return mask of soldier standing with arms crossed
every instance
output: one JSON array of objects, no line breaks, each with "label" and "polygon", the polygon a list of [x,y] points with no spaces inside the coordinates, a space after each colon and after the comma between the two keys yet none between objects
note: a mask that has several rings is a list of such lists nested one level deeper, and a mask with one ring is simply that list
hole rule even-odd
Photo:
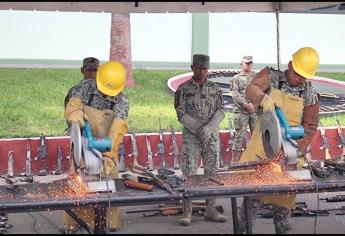
[{"label": "soldier standing with arms crossed", "polygon": [[245,90],[247,86],[253,78],[255,76],[255,72],[252,71],[253,57],[251,56],[244,56],[241,60],[241,66],[242,70],[239,74],[235,75],[233,79],[230,83],[230,88],[233,92],[234,110],[234,118],[235,138],[234,145],[232,148],[232,154],[231,163],[237,163],[239,159],[240,155],[242,151],[242,145],[245,135],[247,135],[247,127],[249,123],[249,125],[251,134],[253,132],[257,118],[254,106],[246,97]]},{"label": "soldier standing with arms crossed", "polygon": [[[217,168],[217,153],[219,150],[219,138],[218,125],[224,119],[223,103],[223,99],[221,91],[215,83],[207,80],[209,65],[209,56],[200,54],[193,55],[193,63],[191,67],[194,75],[191,79],[180,85],[175,94],[174,105],[179,122],[183,124],[183,130],[182,134],[183,138],[182,155],[182,170],[185,177],[196,174],[198,169],[197,162],[200,155],[202,156],[204,165],[204,174],[210,176],[214,175]],[[228,219],[216,211],[215,206],[215,199],[206,199],[206,209],[204,219],[208,221],[220,222],[224,222]],[[180,225],[187,226],[191,224],[192,212],[191,200],[185,200],[183,203],[183,215],[180,221]]]}]

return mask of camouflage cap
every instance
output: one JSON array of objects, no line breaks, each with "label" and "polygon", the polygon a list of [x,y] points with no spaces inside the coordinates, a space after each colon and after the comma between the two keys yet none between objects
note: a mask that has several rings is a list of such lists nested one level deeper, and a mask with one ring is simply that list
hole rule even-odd
[{"label": "camouflage cap", "polygon": [[86,57],[88,58],[84,58],[83,63],[83,68],[86,70],[98,69],[98,68],[100,65],[100,63],[99,59],[98,59],[94,57]]},{"label": "camouflage cap", "polygon": [[241,62],[253,62],[253,57],[251,56],[244,56],[241,58]]},{"label": "camouflage cap", "polygon": [[197,54],[193,55],[193,65],[197,66],[199,68],[207,68],[208,70],[209,66],[209,56],[201,54]]}]

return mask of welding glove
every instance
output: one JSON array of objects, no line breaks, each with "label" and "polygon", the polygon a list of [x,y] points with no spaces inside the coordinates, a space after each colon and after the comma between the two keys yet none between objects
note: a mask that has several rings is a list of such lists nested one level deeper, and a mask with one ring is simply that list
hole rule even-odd
[{"label": "welding glove", "polygon": [[198,130],[197,135],[202,143],[203,143],[204,147],[207,147],[209,144],[211,140],[212,134],[213,133],[216,131],[221,121],[224,119],[225,115],[223,111],[218,110],[213,116],[211,120],[208,123],[208,124],[202,127]]},{"label": "welding glove", "polygon": [[87,116],[86,115],[82,110],[82,103],[81,99],[76,97],[72,97],[69,101],[65,108],[64,112],[64,116],[68,123],[78,123],[80,127],[84,127],[85,123],[84,120],[88,120]]},{"label": "welding glove", "polygon": [[275,103],[271,97],[269,95],[265,94],[260,104],[260,105],[263,109],[263,111],[264,113],[268,111],[274,112],[275,110]]},{"label": "welding glove", "polygon": [[112,160],[105,158],[105,168],[108,175],[112,178],[117,178],[118,172],[118,150],[120,145],[123,140],[124,135],[127,133],[128,127],[128,122],[127,120],[119,119],[114,119],[110,128],[108,136],[111,138],[112,142],[112,146],[111,151],[102,153],[102,155],[112,159]]},{"label": "welding glove", "polygon": [[179,122],[182,123],[185,128],[191,132],[191,133],[196,134],[199,129],[200,129],[201,125],[199,121],[193,118],[193,117],[186,113],[179,119]]}]

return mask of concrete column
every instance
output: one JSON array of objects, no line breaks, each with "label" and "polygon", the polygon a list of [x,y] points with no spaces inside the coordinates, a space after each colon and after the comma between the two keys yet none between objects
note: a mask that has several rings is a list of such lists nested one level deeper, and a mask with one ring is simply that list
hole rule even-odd
[{"label": "concrete column", "polygon": [[126,68],[127,72],[126,83],[126,87],[130,87],[134,86],[133,74],[132,69],[131,49],[130,26],[130,19],[129,14],[124,15],[122,14],[116,14],[112,13],[111,28],[110,51],[110,60],[116,60],[122,63]]},{"label": "concrete column", "polygon": [[191,62],[192,60],[192,56],[199,53],[209,55],[209,13],[192,13],[192,43]]}]

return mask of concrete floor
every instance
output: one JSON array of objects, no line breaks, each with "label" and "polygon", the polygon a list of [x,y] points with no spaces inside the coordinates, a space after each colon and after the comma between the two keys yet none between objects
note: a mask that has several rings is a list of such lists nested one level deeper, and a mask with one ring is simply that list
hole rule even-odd
[{"label": "concrete floor", "polygon": [[[233,233],[231,213],[231,209],[230,198],[225,199],[217,199],[217,204],[222,204],[225,210],[225,214],[229,219],[227,223],[222,223],[204,222],[203,217],[193,216],[192,225],[188,227],[178,226],[180,216],[164,216],[142,217],[142,213],[126,214],[126,210],[149,209],[158,205],[135,206],[121,207],[121,212],[123,228],[111,234],[196,234],[226,234]],[[19,213],[8,214],[9,222],[14,227],[8,231],[8,233],[25,234],[59,234],[58,227],[61,227],[61,220],[63,211],[47,211],[43,212]],[[318,216],[317,221],[316,234],[345,234],[345,215],[335,215],[333,211],[329,216]],[[292,233],[297,234],[312,234],[313,230],[315,217],[291,217],[291,223],[293,228]],[[266,219],[258,216],[253,229],[253,234],[275,234],[272,219]],[[302,194],[297,196],[297,201],[305,201],[310,209],[317,209],[316,200],[316,194]],[[341,207],[345,202],[331,203],[327,203],[324,201],[320,201],[320,209],[333,208]],[[320,198],[325,197],[333,196],[337,194],[344,194],[344,192],[328,193],[320,194]],[[238,198],[238,206],[241,206],[242,198]],[[88,232],[82,230],[79,234]]]}]

